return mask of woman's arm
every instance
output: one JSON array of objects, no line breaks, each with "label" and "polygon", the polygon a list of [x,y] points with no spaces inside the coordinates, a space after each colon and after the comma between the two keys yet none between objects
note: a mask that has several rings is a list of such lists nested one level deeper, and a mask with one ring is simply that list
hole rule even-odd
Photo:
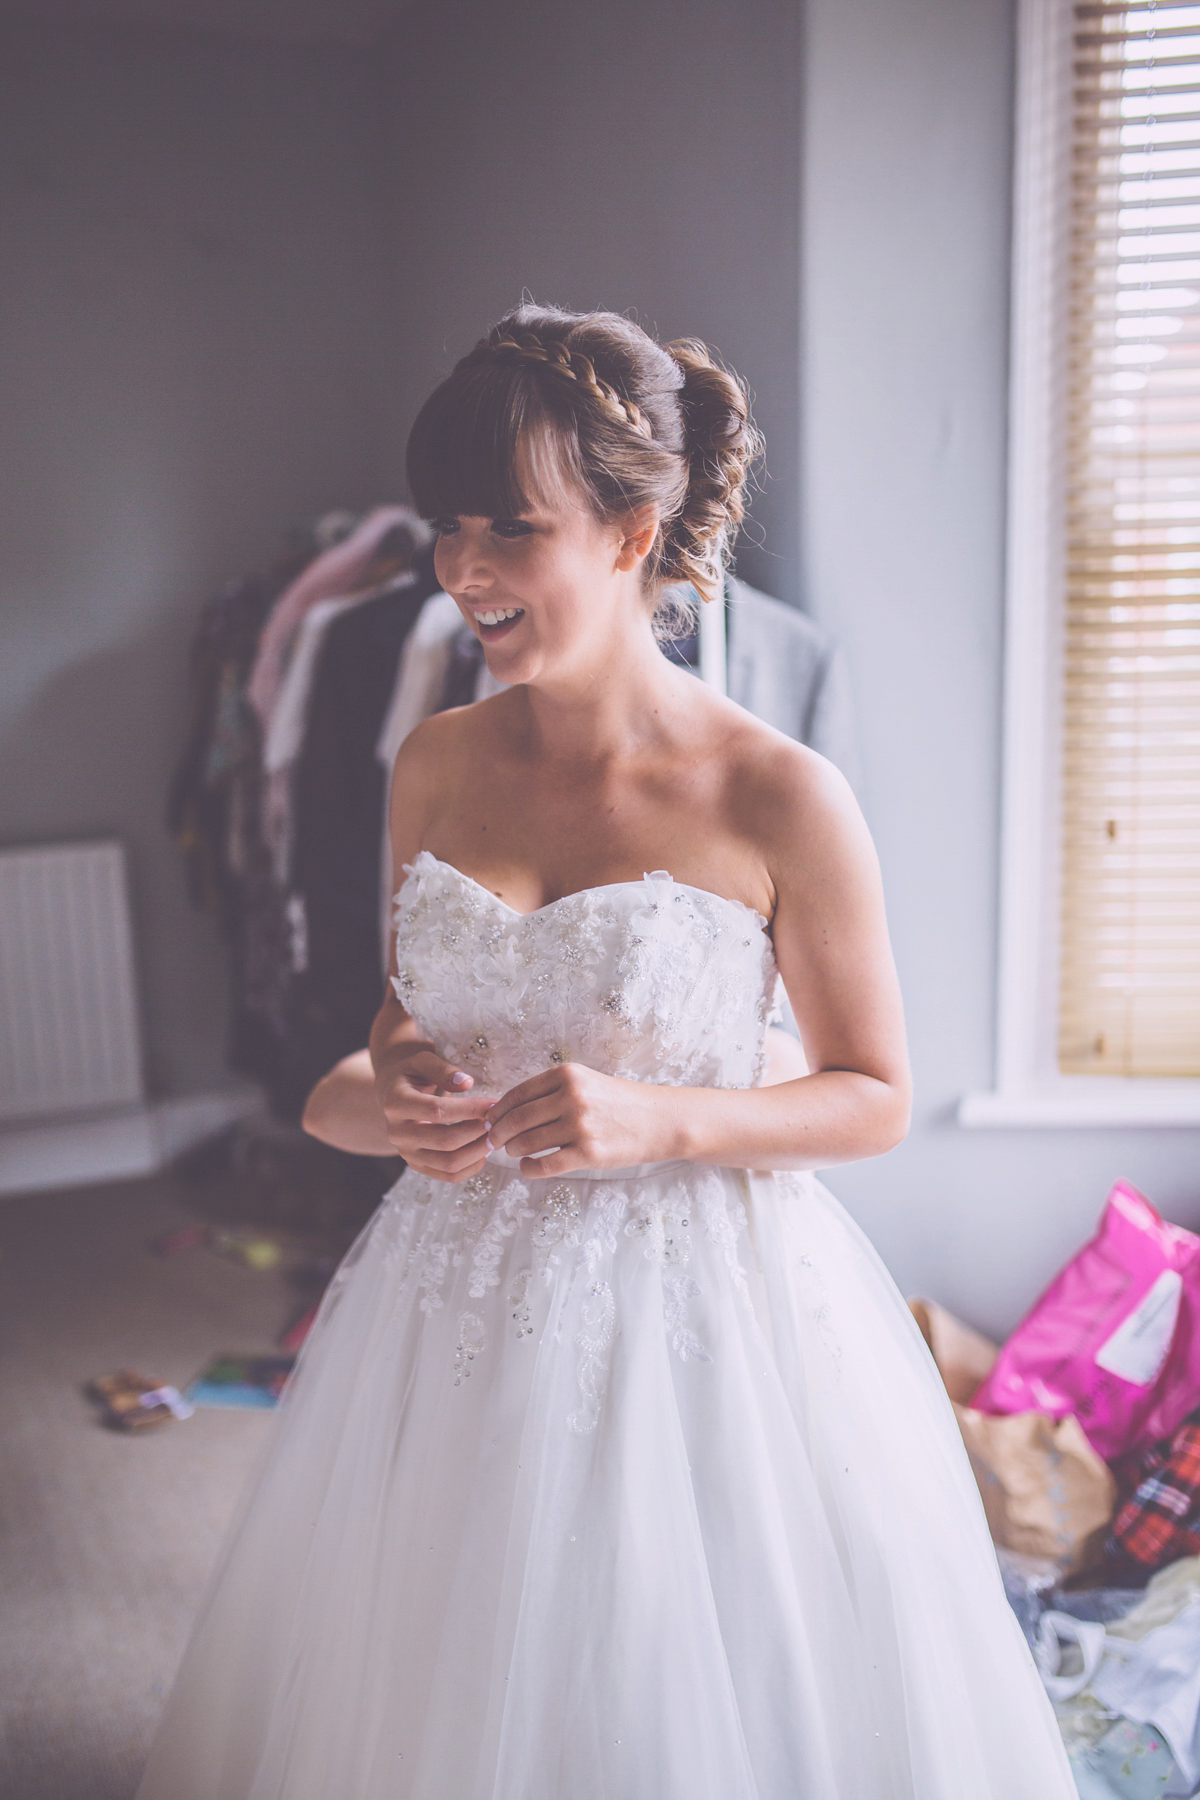
[{"label": "woman's arm", "polygon": [[[390,1145],[413,1168],[436,1179],[462,1182],[482,1169],[489,1153],[483,1116],[492,1101],[488,1096],[472,1094],[473,1078],[442,1058],[396,997],[391,978],[397,974],[395,936],[390,934],[387,984],[384,999],[370,1032],[369,1054],[374,1073],[376,1095]],[[391,837],[393,888],[419,851],[425,822],[432,807],[439,761],[447,748],[447,732],[453,733],[452,713],[431,718],[415,729],[400,748],[393,773],[391,800]]]},{"label": "woman's arm", "polygon": [[374,1073],[368,1049],[364,1048],[343,1059],[318,1082],[306,1101],[301,1123],[305,1131],[329,1145],[348,1153],[382,1157],[398,1155],[388,1136],[386,1122],[376,1094]]},{"label": "woman's arm", "polygon": [[[304,1130],[326,1144],[348,1153],[384,1157],[399,1155],[388,1135],[387,1124],[377,1096],[375,1078],[369,1049],[365,1048],[342,1059],[316,1085],[307,1099],[301,1121]],[[803,1051],[797,1040],[773,1026],[766,1034],[766,1055],[762,1086],[768,1086],[806,1073]]]},{"label": "woman's arm", "polygon": [[548,1070],[504,1095],[490,1111],[492,1143],[523,1159],[523,1172],[553,1176],[591,1167],[619,1167],[672,1158],[761,1170],[825,1167],[882,1153],[900,1141],[907,1130],[911,1092],[900,995],[888,938],[878,862],[864,822],[846,781],[823,758],[781,740],[766,754],[749,759],[736,803],[754,844],[760,848],[776,894],[772,932],[779,969],[801,1029],[810,1073],[758,1091],[687,1088],[619,1081],[570,1063]]}]

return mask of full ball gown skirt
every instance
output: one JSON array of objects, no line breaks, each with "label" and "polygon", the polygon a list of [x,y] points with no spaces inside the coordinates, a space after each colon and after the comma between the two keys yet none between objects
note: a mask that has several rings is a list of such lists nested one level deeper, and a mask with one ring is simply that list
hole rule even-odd
[{"label": "full ball gown skirt", "polygon": [[[406,1172],[339,1269],[277,1416],[266,1455],[226,1546],[154,1744],[138,1800],[1073,1800],[1075,1789],[1053,1715],[1008,1602],[954,1416],[916,1325],[868,1241],[815,1179],[671,1163],[550,1180],[525,1179],[502,1153],[461,1187]],[[435,1044],[492,1094],[565,1057],[633,1079],[732,1087],[756,1081],[777,975],[763,919],[743,906],[660,875],[585,891],[523,916],[424,851],[397,896],[398,994]]]}]

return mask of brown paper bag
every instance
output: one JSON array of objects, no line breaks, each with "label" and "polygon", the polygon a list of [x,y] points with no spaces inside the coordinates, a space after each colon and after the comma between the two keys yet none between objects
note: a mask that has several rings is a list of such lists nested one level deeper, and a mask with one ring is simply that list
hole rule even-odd
[{"label": "brown paper bag", "polygon": [[914,1297],[908,1303],[930,1349],[951,1400],[967,1405],[995,1362],[999,1348],[988,1339],[963,1323],[937,1303]]},{"label": "brown paper bag", "polygon": [[1047,1414],[1032,1412],[1002,1416],[984,1414],[967,1404],[991,1368],[998,1347],[935,1303],[915,1298],[909,1303],[947,1387],[979,1487],[993,1540],[1007,1548],[1056,1563],[1064,1575],[1089,1567],[1099,1556],[1115,1506],[1116,1489],[1113,1474],[1091,1446],[1073,1415],[1057,1421]]},{"label": "brown paper bag", "polygon": [[999,1416],[956,1405],[955,1410],[981,1494],[991,1533],[997,1543],[1030,1556],[1053,1560],[1065,1576],[1097,1563],[1115,1507],[1116,1485],[1112,1472],[1093,1449],[1073,1414],[1056,1421],[1047,1414],[1032,1412]]}]

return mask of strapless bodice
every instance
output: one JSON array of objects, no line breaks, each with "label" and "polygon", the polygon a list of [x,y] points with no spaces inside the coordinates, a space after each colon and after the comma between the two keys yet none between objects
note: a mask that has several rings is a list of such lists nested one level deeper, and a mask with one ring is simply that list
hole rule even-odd
[{"label": "strapless bodice", "polygon": [[521,915],[457,869],[422,850],[410,866],[396,900],[397,996],[439,1050],[487,1089],[498,1093],[556,1063],[575,1061],[616,1076],[665,1084],[743,1087],[756,1084],[761,1072],[765,1027],[775,1003],[777,969],[764,917],[742,903],[675,881],[664,871],[572,894],[530,913]]}]

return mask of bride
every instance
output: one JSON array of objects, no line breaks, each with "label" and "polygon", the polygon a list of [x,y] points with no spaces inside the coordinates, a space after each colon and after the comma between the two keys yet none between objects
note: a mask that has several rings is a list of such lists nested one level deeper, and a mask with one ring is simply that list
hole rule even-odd
[{"label": "bride", "polygon": [[[1069,1800],[1075,1791],[1054,1719],[1004,1591],[953,1414],[915,1324],[869,1244],[810,1171],[887,1151],[905,1133],[910,1095],[901,1010],[873,847],[847,786],[832,767],[707,689],[660,654],[654,618],[671,583],[714,595],[756,444],[743,388],[693,340],[661,346],[624,318],[523,307],[502,320],[425,403],[409,442],[409,485],[438,532],[437,567],[504,689],[491,700],[428,720],[402,746],[393,780],[393,853],[399,888],[390,983],[370,1044],[388,1136],[409,1166],[337,1275],[280,1411],[266,1459],[225,1552],[154,1745],[140,1800]],[[810,1073],[762,1085],[763,1046],[780,976],[801,1026]]]}]

